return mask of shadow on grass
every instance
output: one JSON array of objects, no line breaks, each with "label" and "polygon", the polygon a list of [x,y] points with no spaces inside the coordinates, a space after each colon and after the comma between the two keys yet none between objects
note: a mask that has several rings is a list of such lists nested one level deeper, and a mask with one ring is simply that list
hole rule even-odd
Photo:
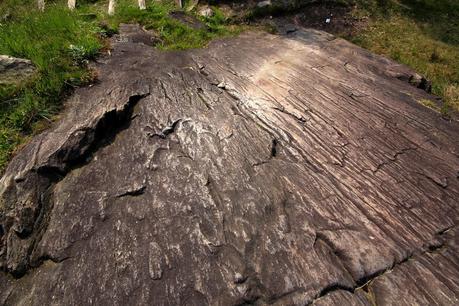
[{"label": "shadow on grass", "polygon": [[407,18],[411,19],[421,26],[424,33],[433,39],[452,45],[459,45],[459,0],[375,0],[372,5],[366,0],[357,0],[363,8],[365,6],[370,6],[370,12],[388,18],[395,13]]},{"label": "shadow on grass", "polygon": [[459,1],[455,0],[403,0],[402,3],[406,8],[402,11],[408,16],[419,23],[423,23],[423,31],[431,37],[448,44],[459,45]]},{"label": "shadow on grass", "polygon": [[[432,87],[433,93],[443,98],[442,113],[448,115],[459,111],[459,0],[355,0],[360,8],[367,11],[372,17],[367,28],[351,40],[360,45],[374,52],[388,56],[411,67],[432,81]],[[372,3],[371,7],[367,3]]]}]

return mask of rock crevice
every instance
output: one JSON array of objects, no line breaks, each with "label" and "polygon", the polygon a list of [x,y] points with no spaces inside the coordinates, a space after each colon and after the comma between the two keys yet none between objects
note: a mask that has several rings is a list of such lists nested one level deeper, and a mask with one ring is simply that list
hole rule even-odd
[{"label": "rock crevice", "polygon": [[[35,155],[34,164],[28,169],[21,170],[21,177],[15,177],[13,182],[8,182],[8,173],[2,178],[3,190],[0,222],[5,225],[2,236],[0,267],[17,277],[23,276],[29,268],[39,266],[44,261],[43,256],[38,258],[32,258],[35,249],[40,240],[43,233],[46,229],[48,218],[53,206],[53,187],[66,176],[69,172],[90,162],[90,159],[99,148],[107,144],[123,129],[128,127],[135,105],[150,93],[131,95],[121,108],[108,110],[99,118],[95,122],[93,126],[89,126],[70,132],[69,136],[65,143],[48,158],[48,162],[42,162],[38,164],[37,159],[40,154],[40,150],[45,140],[40,140]],[[24,201],[26,205],[21,207],[19,201]],[[26,184],[27,188],[24,192],[22,184]],[[13,211],[6,211],[12,208]],[[61,260],[54,260],[55,263]]]}]

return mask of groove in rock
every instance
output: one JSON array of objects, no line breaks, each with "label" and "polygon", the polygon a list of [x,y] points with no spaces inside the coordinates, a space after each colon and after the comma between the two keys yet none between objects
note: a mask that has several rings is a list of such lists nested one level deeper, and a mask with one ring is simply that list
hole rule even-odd
[{"label": "groove in rock", "polygon": [[176,129],[179,123],[182,122],[182,119],[178,119],[174,121],[169,125],[168,125],[161,130],[161,131],[157,133],[149,134],[150,137],[158,137],[162,139],[168,138],[167,137],[167,136],[175,132]]},{"label": "groove in rock", "polygon": [[125,197],[130,196],[134,197],[137,196],[144,194],[146,187],[145,185],[133,190],[129,190],[120,194],[115,197],[120,198],[121,198]]},{"label": "groove in rock", "polygon": [[[150,94],[148,93],[144,94],[132,95],[121,110],[115,109],[105,113],[99,120],[94,128],[83,129],[85,133],[81,138],[82,140],[77,142],[76,146],[58,151],[54,154],[58,159],[58,166],[54,166],[44,165],[34,171],[42,178],[36,186],[36,192],[41,195],[36,204],[37,208],[35,214],[32,228],[22,230],[18,233],[15,229],[11,228],[4,229],[5,234],[12,230],[15,230],[15,234],[20,240],[28,239],[27,254],[22,254],[21,263],[13,270],[3,267],[6,271],[11,273],[16,278],[21,278],[32,267],[39,267],[44,261],[43,257],[33,260],[32,255],[47,227],[48,220],[54,204],[52,200],[53,196],[53,187],[74,169],[84,166],[91,161],[92,157],[97,151],[111,143],[120,132],[128,128],[130,124],[135,105],[142,99]],[[5,241],[2,247],[3,252],[1,260],[5,260],[8,246]],[[22,224],[16,224],[10,227],[23,228]]]},{"label": "groove in rock", "polygon": [[[447,244],[447,241],[444,241],[438,245],[430,245],[425,248],[425,250],[418,252],[415,251],[403,258],[399,261],[394,261],[394,263],[389,267],[384,268],[368,275],[366,275],[354,281],[356,286],[350,287],[345,286],[338,284],[332,284],[325,287],[306,305],[312,305],[317,299],[321,298],[330,293],[336,291],[342,290],[347,291],[354,294],[356,290],[361,289],[365,291],[365,292],[369,292],[371,283],[376,279],[382,276],[386,273],[394,269],[410,260],[416,260],[415,256],[416,257],[421,257],[428,253],[433,253],[445,248]],[[314,242],[314,246],[318,240],[323,241],[327,247],[331,249],[335,255],[339,258],[331,243],[329,242],[327,238],[322,235],[318,233]],[[453,225],[435,234],[438,238],[450,231],[456,225]]]}]

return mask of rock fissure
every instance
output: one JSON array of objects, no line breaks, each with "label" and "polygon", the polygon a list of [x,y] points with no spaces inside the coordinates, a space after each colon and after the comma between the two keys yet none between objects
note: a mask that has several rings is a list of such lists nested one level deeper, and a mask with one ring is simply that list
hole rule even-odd
[{"label": "rock fissure", "polygon": [[145,185],[142,186],[134,189],[128,190],[116,196],[117,198],[121,198],[129,196],[133,197],[142,195],[143,194],[144,194],[146,187]]},{"label": "rock fissure", "polygon": [[437,178],[425,173],[426,172],[419,172],[418,170],[417,174],[427,179],[439,187],[443,188],[441,189],[446,189],[448,186],[448,179],[447,177]]},{"label": "rock fissure", "polygon": [[[424,250],[411,252],[410,254],[398,261],[394,261],[392,265],[365,276],[358,279],[354,279],[355,285],[352,287],[345,286],[341,284],[334,283],[327,286],[320,290],[320,292],[306,305],[312,305],[317,300],[332,292],[341,290],[349,292],[353,294],[358,290],[362,290],[368,293],[371,289],[370,286],[376,279],[397,268],[410,260],[414,260],[429,253],[439,252],[445,249],[447,245],[447,241],[445,238],[440,244],[431,244],[424,248]],[[315,246],[318,240],[322,240],[328,248],[330,248],[340,261],[342,261],[332,243],[323,235],[316,233],[316,237],[313,244]],[[436,238],[443,238],[442,236],[456,227],[456,225],[453,225],[435,234]],[[343,268],[347,270],[343,262]],[[349,275],[353,275],[348,270]]]},{"label": "rock fissure", "polygon": [[[8,248],[13,247],[4,240],[1,247],[0,267],[19,279],[33,266],[41,266],[42,258],[33,259],[35,250],[47,226],[47,222],[53,207],[53,187],[70,172],[89,163],[94,153],[114,139],[117,134],[128,127],[135,105],[149,94],[132,95],[120,110],[115,109],[104,113],[92,128],[78,129],[86,133],[80,136],[83,141],[78,141],[74,146],[64,147],[62,151],[57,151],[50,159],[51,165],[46,164],[30,171],[33,180],[35,175],[42,177],[34,187],[36,193],[41,195],[35,200],[31,209],[35,211],[34,215],[23,221],[4,220],[3,222],[10,224],[10,228],[5,230],[16,243],[24,243],[28,246],[23,248],[18,258],[8,258]],[[11,199],[7,197],[2,200],[8,203]],[[8,218],[7,212],[2,212],[4,218]]]},{"label": "rock fissure", "polygon": [[399,157],[400,156],[407,153],[408,152],[417,150],[417,148],[404,148],[394,153],[392,156],[388,158],[388,160],[382,162],[377,165],[375,169],[372,169],[373,174],[375,174],[379,171],[385,166],[389,165],[389,164],[397,162]]},{"label": "rock fissure", "polygon": [[286,110],[284,109],[286,108],[274,107],[273,108],[273,109],[280,112],[288,115],[295,119],[297,121],[301,124],[305,124],[308,120],[305,118],[301,116],[296,115]]},{"label": "rock fissure", "polygon": [[162,139],[166,139],[168,135],[174,133],[179,123],[182,122],[182,119],[177,119],[170,124],[166,126],[159,132],[151,134],[147,134],[151,137],[158,137]]}]

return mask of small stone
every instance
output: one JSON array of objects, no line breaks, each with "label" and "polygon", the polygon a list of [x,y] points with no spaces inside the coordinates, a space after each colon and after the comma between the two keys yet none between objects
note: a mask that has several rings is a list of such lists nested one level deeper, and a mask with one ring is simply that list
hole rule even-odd
[{"label": "small stone", "polygon": [[416,74],[411,75],[409,78],[410,85],[411,84],[415,86],[418,86],[420,83],[422,79],[422,76],[421,75],[414,73]]},{"label": "small stone", "polygon": [[30,60],[12,57],[5,55],[0,55],[0,85],[4,85],[17,84],[31,77],[36,71],[35,67]]},{"label": "small stone", "polygon": [[237,284],[241,284],[245,282],[247,278],[248,277],[244,277],[241,273],[236,273],[234,277],[234,283]]},{"label": "small stone", "polygon": [[0,19],[3,23],[3,21],[7,21],[11,18],[11,14],[8,12],[4,14]]},{"label": "small stone", "polygon": [[155,242],[150,242],[149,248],[148,263],[150,278],[154,280],[158,280],[162,278],[163,272],[163,257],[161,247]]},{"label": "small stone", "polygon": [[431,93],[432,87],[432,82],[423,77],[421,80],[420,84],[419,84],[418,88],[422,89],[427,92],[430,93]]},{"label": "small stone", "polygon": [[290,34],[295,32],[298,31],[298,28],[291,24],[287,25],[285,28],[285,32],[286,34]]},{"label": "small stone", "polygon": [[204,7],[199,10],[198,14],[203,17],[208,18],[212,17],[214,14],[214,12],[210,7],[206,6],[208,7]]},{"label": "small stone", "polygon": [[199,0],[189,0],[188,2],[187,0],[187,5],[185,6],[187,6],[186,10],[189,12],[193,10],[199,3]]},{"label": "small stone", "polygon": [[424,77],[418,74],[414,74],[410,76],[409,81],[410,84],[418,88],[422,89],[427,92],[430,93],[432,88],[432,84],[431,81],[430,81]]},{"label": "small stone", "polygon": [[272,2],[271,4],[271,0],[264,0],[266,1],[262,1],[257,3],[257,7],[262,8],[266,7],[271,6]]}]

